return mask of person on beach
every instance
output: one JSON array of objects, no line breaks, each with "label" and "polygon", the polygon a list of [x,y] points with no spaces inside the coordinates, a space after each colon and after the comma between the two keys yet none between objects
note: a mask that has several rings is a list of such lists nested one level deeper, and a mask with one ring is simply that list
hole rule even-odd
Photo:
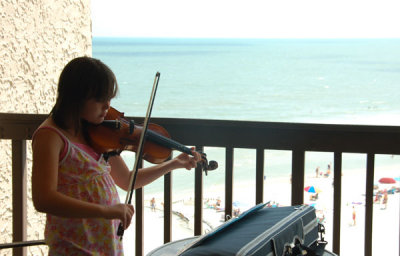
[{"label": "person on beach", "polygon": [[314,196],[314,194],[310,194],[310,201],[316,201],[318,198],[319,194],[317,192]]},{"label": "person on beach", "polygon": [[[87,131],[87,123],[99,124],[103,122],[109,108],[111,99],[115,96],[118,90],[117,82],[114,74],[109,67],[99,60],[88,57],[80,57],[72,60],[64,67],[59,79],[56,103],[48,116],[35,132],[32,139],[33,158],[32,175],[32,198],[35,209],[46,214],[45,239],[46,243],[49,247],[49,255],[123,255],[122,243],[116,233],[120,222],[124,229],[128,228],[135,210],[132,205],[120,203],[116,185],[125,190],[129,187],[131,173],[124,161],[118,154],[109,157],[107,162],[104,155],[97,153],[91,146]],[[193,157],[183,153],[173,159],[148,168],[139,169],[135,189],[150,183],[159,177],[175,169],[180,168],[192,169],[201,158],[199,153],[193,151]]]},{"label": "person on beach", "polygon": [[387,209],[388,195],[387,191],[384,191],[382,202],[382,206],[381,209]]},{"label": "person on beach", "polygon": [[351,208],[353,209],[352,214],[352,218],[353,224],[352,222],[353,226],[356,226],[356,211],[354,206]]},{"label": "person on beach", "polygon": [[151,211],[155,212],[156,210],[156,204],[155,199],[153,196],[150,202],[151,206]]},{"label": "person on beach", "polygon": [[329,177],[331,173],[331,164],[328,164],[326,174],[325,172],[324,177]]},{"label": "person on beach", "polygon": [[319,172],[320,167],[318,166],[315,171],[316,171],[316,178],[318,178],[320,173],[320,170]]}]

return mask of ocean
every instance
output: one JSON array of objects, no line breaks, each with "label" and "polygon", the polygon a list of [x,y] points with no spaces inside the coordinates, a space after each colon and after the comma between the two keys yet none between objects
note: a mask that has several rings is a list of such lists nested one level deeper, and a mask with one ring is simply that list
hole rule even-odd
[{"label": "ocean", "polygon": [[93,57],[99,58],[112,68],[116,75],[120,86],[120,94],[113,102],[114,106],[122,110],[128,115],[141,116],[145,115],[154,75],[158,70],[161,74],[160,84],[153,111],[153,117],[171,117],[215,119],[292,122],[375,124],[400,125],[400,102],[398,98],[398,90],[400,83],[400,39],[155,39],[121,38],[93,38]]},{"label": "ocean", "polygon": [[[192,118],[207,119],[316,123],[387,125],[400,125],[400,105],[398,89],[400,85],[400,39],[183,39],[161,38],[99,38],[93,37],[93,57],[101,59],[105,63],[115,72],[120,88],[119,95],[112,101],[112,105],[129,116],[145,116],[152,85],[156,71],[161,73],[159,86],[153,109],[152,117]],[[235,153],[235,180],[249,180],[248,169],[255,167],[255,150],[237,149]],[[271,151],[266,154],[273,157],[268,161],[267,176],[277,177],[290,174],[290,152],[277,152]],[[317,166],[323,170],[333,162],[333,154],[314,152],[307,154],[306,173],[313,175]],[[174,172],[174,188],[188,189],[193,188],[193,175],[186,172]],[[344,156],[344,168],[365,168],[365,155]],[[209,174],[204,184],[224,184],[224,172],[216,171]],[[220,149],[209,149],[208,156],[214,157],[220,164],[220,170],[224,168],[224,151]],[[146,187],[146,191],[159,192],[161,179]],[[390,156],[382,156],[382,167],[389,164],[397,159]],[[128,164],[132,164],[132,158],[128,157]]]}]

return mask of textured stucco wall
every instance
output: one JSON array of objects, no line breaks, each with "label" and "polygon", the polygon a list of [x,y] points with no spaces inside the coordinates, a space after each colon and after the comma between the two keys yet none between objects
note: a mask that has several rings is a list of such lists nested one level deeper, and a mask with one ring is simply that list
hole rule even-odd
[{"label": "textured stucco wall", "polygon": [[[48,113],[55,101],[57,80],[64,65],[74,57],[85,55],[90,56],[92,51],[91,44],[91,29],[90,0],[0,0],[0,112],[27,113]],[[12,223],[11,178],[11,154],[10,141],[0,140],[0,243],[11,242]],[[28,179],[28,240],[43,239],[43,226],[44,216],[35,212],[31,202],[30,176],[31,162],[31,145],[27,142],[28,158],[27,167]],[[28,255],[41,255],[46,253],[47,247],[28,247]],[[12,250],[1,250],[0,255],[10,255]]]}]

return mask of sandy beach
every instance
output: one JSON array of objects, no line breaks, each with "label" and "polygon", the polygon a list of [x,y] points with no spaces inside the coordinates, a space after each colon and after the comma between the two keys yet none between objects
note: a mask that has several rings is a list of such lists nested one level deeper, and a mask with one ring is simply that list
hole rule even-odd
[{"label": "sandy beach", "polygon": [[[361,170],[342,174],[342,202],[341,225],[341,255],[364,255],[365,205],[365,173]],[[399,255],[399,223],[400,193],[389,194],[386,208],[379,202],[374,204],[373,215],[373,255]],[[325,177],[305,176],[305,186],[314,186],[319,191],[317,200],[311,200],[310,196],[316,194],[304,191],[304,203],[312,205],[316,208],[317,215],[325,226],[326,231],[325,238],[328,242],[327,249],[332,250],[332,237],[333,229],[332,225],[333,213],[333,177]],[[144,237],[145,241],[144,247],[145,253],[163,245],[163,224],[162,193],[153,195],[145,195]],[[173,209],[173,224],[172,237],[173,241],[193,236],[194,205],[193,198],[182,192],[178,198],[174,198]],[[224,212],[221,208],[224,204],[223,187],[215,186],[207,189],[204,195],[203,220],[203,231],[208,231],[221,225],[224,219]],[[291,188],[290,177],[265,179],[265,201],[280,206],[290,205],[290,194]],[[254,184],[239,183],[234,189],[234,210],[242,212],[253,206],[251,202],[254,197]],[[375,173],[375,178],[378,188],[375,192],[386,189],[390,189],[393,185],[399,187],[399,183],[387,185],[377,183],[380,177],[398,177],[399,173],[394,167],[384,172]],[[124,241],[126,255],[133,255],[129,252],[134,252],[134,230],[133,226],[125,232]],[[150,199],[155,198],[155,209],[151,209]],[[355,224],[353,220],[353,209],[355,213]]]}]

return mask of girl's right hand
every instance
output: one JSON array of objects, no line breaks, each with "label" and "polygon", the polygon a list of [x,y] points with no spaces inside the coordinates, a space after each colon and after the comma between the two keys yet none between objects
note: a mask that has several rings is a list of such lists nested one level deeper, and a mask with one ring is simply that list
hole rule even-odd
[{"label": "girl's right hand", "polygon": [[128,228],[131,223],[131,220],[133,216],[134,212],[134,210],[133,205],[127,204],[118,204],[116,205],[106,206],[106,214],[105,218],[108,219],[119,219],[121,222],[124,229],[125,230]]}]

